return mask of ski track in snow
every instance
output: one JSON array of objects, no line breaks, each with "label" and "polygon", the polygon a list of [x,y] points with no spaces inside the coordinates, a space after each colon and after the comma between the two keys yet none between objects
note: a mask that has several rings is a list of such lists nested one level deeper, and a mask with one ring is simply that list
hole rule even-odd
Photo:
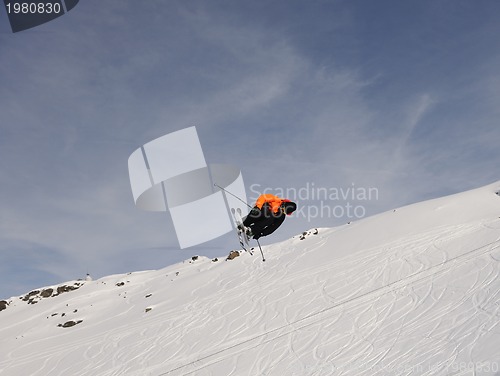
[{"label": "ski track in snow", "polygon": [[[142,284],[126,286],[120,294],[121,314],[94,323],[90,307],[81,309],[84,323],[67,331],[60,329],[48,341],[42,337],[9,350],[2,347],[0,375],[26,374],[25,369],[33,375],[95,375],[95,369],[102,376],[131,375],[494,375],[485,368],[492,360],[499,361],[500,272],[500,223],[498,219],[442,227],[333,259],[327,257],[335,248],[335,229],[323,230],[300,241],[297,237],[289,241],[263,248],[268,260],[263,264],[258,254],[251,256],[246,254],[213,270],[214,283],[197,285],[185,292],[190,296],[177,305],[164,301],[145,302],[132,297],[144,294]],[[195,276],[194,265],[184,265],[179,275]],[[497,349],[484,345],[496,337]],[[71,307],[80,302],[70,299],[63,302]],[[307,264],[308,260],[319,257],[325,261]],[[98,290],[88,295],[100,302]],[[88,336],[85,327],[97,327]],[[134,321],[126,320],[131,314],[140,317]],[[176,287],[176,277],[172,277],[171,286]],[[40,316],[53,313],[52,307]],[[154,309],[148,313],[143,310],[148,306]],[[482,369],[471,370],[470,364]],[[247,279],[238,278],[241,271]]]},{"label": "ski track in snow", "polygon": [[[307,374],[386,375],[392,371],[399,374],[405,371],[401,364],[411,364],[416,352],[421,352],[421,362],[414,365],[412,371],[420,371],[419,374],[447,374],[465,350],[467,359],[473,359],[472,354],[481,333],[456,333],[457,338],[439,339],[439,328],[442,322],[451,320],[459,329],[470,324],[475,329],[475,317],[482,305],[497,304],[489,314],[491,321],[496,322],[498,314],[498,302],[480,300],[481,292],[498,281],[498,263],[491,264],[493,254],[498,253],[500,232],[481,223],[432,231],[419,239],[409,239],[380,247],[379,251],[371,251],[318,267],[295,274],[287,272],[300,260],[293,258],[284,265],[278,289],[269,284],[263,296],[251,295],[250,300],[261,299],[266,309],[257,309],[258,313],[267,311],[266,324],[279,317],[281,300],[295,293],[302,297],[302,301],[287,305],[284,310],[283,325],[263,327],[261,333],[230,347],[221,341],[222,349],[204,357],[197,356],[193,361],[186,359],[184,365],[163,374],[216,374],[209,369],[219,367],[219,363],[237,360],[237,364],[252,363],[252,359],[259,359],[245,374],[253,375],[282,374]],[[457,280],[472,279],[471,286],[448,293],[448,286],[439,287],[440,275],[457,274]],[[462,242],[470,235],[476,238],[478,230],[484,232],[485,245],[472,249],[453,248],[453,240],[457,238]],[[453,311],[459,311],[460,305],[470,305],[469,316],[452,318]],[[346,320],[350,322],[350,330],[336,334],[335,328],[338,323]],[[408,343],[406,353],[393,353],[394,344]],[[455,301],[446,302],[446,293],[463,295],[458,305]],[[344,285],[338,285],[339,277],[332,280],[331,276],[349,277],[356,276]],[[467,266],[470,262],[485,263],[483,268],[470,270]],[[310,348],[310,361],[295,356]],[[256,270],[252,276],[265,282],[265,275]],[[490,320],[485,320],[480,327],[486,334],[494,328],[484,331]],[[433,354],[439,354],[440,363],[432,364]],[[446,362],[442,362],[443,352],[447,354]],[[233,374],[241,374],[241,368]]]}]

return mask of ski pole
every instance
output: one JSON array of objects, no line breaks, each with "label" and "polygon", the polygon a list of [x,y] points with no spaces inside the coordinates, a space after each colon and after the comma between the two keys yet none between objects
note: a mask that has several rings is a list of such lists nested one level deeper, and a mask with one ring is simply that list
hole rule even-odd
[{"label": "ski pole", "polygon": [[214,187],[215,186],[227,193],[234,197],[240,201],[245,204],[250,208],[253,208],[249,204],[237,196],[230,192],[225,189],[217,184],[218,183],[214,183]]},{"label": "ski pole", "polygon": [[260,243],[258,239],[254,239],[256,240],[260,250],[262,257],[262,261],[264,262],[266,261],[261,247]]}]

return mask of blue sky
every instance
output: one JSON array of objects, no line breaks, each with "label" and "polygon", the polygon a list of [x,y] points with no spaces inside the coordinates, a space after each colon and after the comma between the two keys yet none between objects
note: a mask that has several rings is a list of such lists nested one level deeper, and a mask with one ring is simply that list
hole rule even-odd
[{"label": "blue sky", "polygon": [[[196,125],[208,163],[230,163],[240,167],[251,198],[255,198],[249,187],[284,189],[310,187],[341,189],[375,187],[379,195],[369,200],[330,200],[322,204],[344,208],[349,204],[362,207],[366,216],[409,203],[462,191],[499,180],[500,100],[500,2],[494,1],[154,1],[81,1],[71,12],[47,24],[12,35],[3,8],[0,15],[0,259],[0,299],[20,294],[34,288],[83,277],[88,272],[95,277],[146,269],[156,269],[199,253],[212,257],[238,246],[233,233],[192,249],[180,250],[169,214],[139,211],[134,205],[128,179],[127,162],[129,155],[144,143],[170,132]],[[289,218],[267,243],[281,240],[312,227],[332,227],[357,218],[341,217]],[[297,200],[302,207],[320,206],[318,199]]]}]

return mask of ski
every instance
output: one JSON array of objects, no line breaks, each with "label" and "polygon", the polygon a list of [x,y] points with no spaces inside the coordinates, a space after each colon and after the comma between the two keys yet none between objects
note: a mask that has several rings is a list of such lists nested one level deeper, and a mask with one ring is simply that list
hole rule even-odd
[{"label": "ski", "polygon": [[240,223],[242,236],[247,248],[250,249],[251,249],[250,244],[249,245],[250,240],[248,234],[247,229],[248,228],[243,225],[243,217],[241,208],[237,208],[237,216]]},{"label": "ski", "polygon": [[231,208],[231,212],[234,218],[235,222],[237,226],[237,232],[239,240],[241,247],[244,251],[249,253],[253,256],[253,253],[249,244],[249,240],[245,230],[246,230],[242,222],[241,210],[239,207],[236,211],[234,208]]}]

